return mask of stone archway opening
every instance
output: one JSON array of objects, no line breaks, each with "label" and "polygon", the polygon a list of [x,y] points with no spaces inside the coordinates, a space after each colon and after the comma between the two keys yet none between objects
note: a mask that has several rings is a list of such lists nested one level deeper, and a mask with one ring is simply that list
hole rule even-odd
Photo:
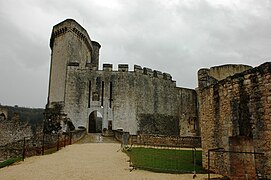
[{"label": "stone archway opening", "polygon": [[97,111],[93,111],[89,116],[89,121],[88,132],[91,133],[101,133],[102,131],[102,118],[103,120],[102,114]]},{"label": "stone archway opening", "polygon": [[4,113],[0,113],[0,121],[5,120],[6,120],[6,117]]}]

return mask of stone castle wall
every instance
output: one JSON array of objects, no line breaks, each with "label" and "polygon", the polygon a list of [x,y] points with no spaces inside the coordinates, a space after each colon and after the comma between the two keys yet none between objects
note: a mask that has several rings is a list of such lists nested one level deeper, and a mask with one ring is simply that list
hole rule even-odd
[{"label": "stone castle wall", "polygon": [[200,135],[200,130],[198,118],[198,102],[197,95],[196,91],[184,88],[177,88],[178,93],[177,96],[177,104],[180,123],[179,121],[180,132],[180,136],[196,136]]},{"label": "stone castle wall", "polygon": [[219,153],[211,153],[211,159],[210,161],[211,169],[217,173],[223,174],[232,177],[237,177],[243,179],[246,173],[252,180],[258,174],[266,175],[271,179],[271,161],[270,157],[271,149],[270,145],[271,141],[270,135],[271,131],[271,82],[271,63],[269,62],[255,68],[234,75],[205,87],[199,87],[199,113],[201,126],[203,155],[203,166],[207,169],[207,155],[208,149],[219,148],[223,148],[228,151],[251,152],[263,152],[265,157],[258,157],[250,155],[245,156],[241,154]]},{"label": "stone castle wall", "polygon": [[[120,129],[130,132],[131,134],[144,133],[176,135],[180,134],[179,128],[183,129],[181,134],[186,135],[193,135],[197,134],[198,127],[196,109],[197,104],[196,99],[196,94],[194,90],[176,87],[176,83],[169,74],[158,71],[154,71],[148,68],[143,68],[137,65],[134,66],[134,71],[129,71],[128,65],[124,64],[120,64],[117,71],[112,71],[112,64],[103,64],[103,70],[98,70],[99,58],[99,43],[91,41],[85,30],[73,20],[68,19],[54,26],[50,44],[52,51],[51,69],[49,87],[48,102],[49,108],[55,102],[60,102],[64,103],[64,112],[72,121],[76,128],[82,126],[88,129],[90,112],[97,111],[103,116],[102,129],[109,129],[112,123],[113,130]],[[191,127],[191,130],[183,130],[187,126]]]},{"label": "stone castle wall", "polygon": [[87,69],[84,70],[74,66],[68,67],[68,72],[65,98],[65,109],[76,126],[88,127],[88,117],[90,113],[96,110],[103,115],[103,127],[108,127],[108,121],[112,121],[112,125],[113,129],[122,129],[133,134],[140,133],[157,133],[175,135],[179,134],[179,123],[181,121],[182,135],[196,135],[198,129],[196,111],[196,94],[194,90],[176,87],[176,83],[172,80],[170,75],[161,73],[157,71],[152,71],[149,67],[147,73],[144,67],[141,71],[137,64],[133,71],[128,71],[128,66],[124,72],[122,67],[116,71],[112,71],[112,68],[104,67],[104,69],[99,71],[91,71]]}]

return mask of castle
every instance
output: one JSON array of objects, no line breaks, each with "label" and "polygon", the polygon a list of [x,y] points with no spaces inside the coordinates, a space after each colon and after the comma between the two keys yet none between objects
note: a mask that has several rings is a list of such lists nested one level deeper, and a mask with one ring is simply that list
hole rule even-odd
[{"label": "castle", "polygon": [[103,70],[98,70],[100,43],[91,40],[85,29],[72,19],[67,19],[53,27],[50,43],[52,52],[48,101],[47,108],[53,108],[55,104],[63,104],[63,112],[72,122],[76,128],[84,127],[90,132],[106,132],[119,129],[134,134],[158,134],[184,136],[194,136],[201,135],[203,154],[203,167],[209,167],[213,171],[230,177],[244,179],[248,177],[253,178],[271,178],[271,135],[271,63],[267,62],[255,68],[244,65],[225,65],[198,70],[198,86],[197,90],[177,87],[176,83],[169,74],[135,65],[133,71],[129,71],[128,65],[120,64],[117,71],[113,71],[112,64],[103,64]]},{"label": "castle", "polygon": [[197,98],[196,91],[191,89],[176,87],[176,83],[169,74],[136,65],[134,65],[134,70],[130,72],[127,64],[119,64],[117,72],[113,70],[112,64],[103,64],[103,69],[99,71],[99,50],[101,46],[98,42],[91,40],[86,30],[75,21],[71,19],[67,19],[53,27],[50,42],[50,46],[52,51],[48,100],[47,108],[53,108],[54,104],[59,103],[63,105],[63,112],[72,122],[75,128],[85,127],[90,132],[106,132],[119,129],[134,134],[143,133],[152,134],[177,135],[193,136],[199,134],[199,128],[197,114]]}]

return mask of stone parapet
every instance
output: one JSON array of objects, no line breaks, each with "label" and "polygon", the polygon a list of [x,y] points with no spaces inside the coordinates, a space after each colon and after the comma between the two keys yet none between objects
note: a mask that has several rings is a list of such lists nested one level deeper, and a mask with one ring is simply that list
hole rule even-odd
[{"label": "stone parapet", "polygon": [[153,76],[153,72],[152,69],[145,67],[143,69],[143,74],[151,76]]},{"label": "stone parapet", "polygon": [[127,64],[119,64],[118,67],[118,71],[121,72],[128,72],[129,68],[129,65]]},{"label": "stone parapet", "polygon": [[103,70],[106,71],[112,71],[113,65],[111,64],[103,64]]},{"label": "stone parapet", "polygon": [[163,73],[163,78],[167,80],[172,80],[172,76],[171,75],[167,73]]},{"label": "stone parapet", "polygon": [[134,65],[134,71],[137,73],[143,73],[143,71],[142,67],[138,65]]},{"label": "stone parapet", "polygon": [[159,71],[155,70],[153,72],[153,76],[159,78],[163,79],[163,73]]}]

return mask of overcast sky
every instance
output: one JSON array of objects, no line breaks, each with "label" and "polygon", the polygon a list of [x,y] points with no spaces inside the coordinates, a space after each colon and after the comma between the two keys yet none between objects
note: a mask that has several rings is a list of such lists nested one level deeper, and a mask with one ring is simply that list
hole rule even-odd
[{"label": "overcast sky", "polygon": [[30,107],[44,107],[47,101],[50,60],[50,54],[49,41],[51,32],[54,25],[68,18],[74,19],[87,30],[92,40],[98,41],[102,46],[100,53],[100,63],[112,63],[116,69],[118,63],[128,63],[131,69],[135,64],[170,73],[177,82],[177,86],[192,88],[197,87],[197,70],[204,67],[233,63],[257,66],[271,59],[271,0],[265,0],[154,0],[34,0],[0,0],[0,104],[5,105],[16,105]]}]

